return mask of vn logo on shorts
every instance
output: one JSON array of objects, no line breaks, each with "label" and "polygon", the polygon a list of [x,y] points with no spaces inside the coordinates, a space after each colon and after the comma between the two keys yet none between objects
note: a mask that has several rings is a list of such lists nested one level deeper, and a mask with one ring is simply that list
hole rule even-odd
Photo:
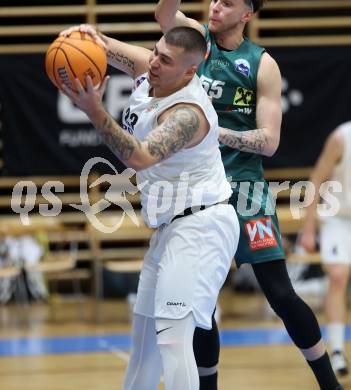
[{"label": "vn logo on shorts", "polygon": [[267,217],[256,220],[249,221],[244,224],[247,235],[249,239],[250,248],[252,251],[266,248],[276,246],[278,245],[274,234],[274,230],[273,223],[271,217]]}]

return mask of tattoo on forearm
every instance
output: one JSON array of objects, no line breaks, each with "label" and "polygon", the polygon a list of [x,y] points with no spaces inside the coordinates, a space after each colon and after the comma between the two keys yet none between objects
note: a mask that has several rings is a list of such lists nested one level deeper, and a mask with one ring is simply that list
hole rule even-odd
[{"label": "tattoo on forearm", "polygon": [[107,114],[100,123],[96,123],[94,124],[96,128],[100,133],[104,141],[111,150],[115,154],[122,160],[127,161],[131,156],[136,149],[141,147],[140,141],[134,137],[130,135],[125,131]]},{"label": "tattoo on forearm", "polygon": [[135,63],[128,57],[116,51],[116,52],[111,51],[113,50],[108,50],[106,55],[109,60],[115,61],[119,63],[124,66],[126,66],[134,71],[135,69]]},{"label": "tattoo on forearm", "polygon": [[225,129],[225,133],[219,137],[220,142],[232,148],[238,149],[242,151],[260,154],[264,152],[265,149],[268,145],[268,140],[264,130],[262,129],[251,130],[242,132],[233,130]]},{"label": "tattoo on forearm", "polygon": [[161,128],[152,132],[146,137],[149,153],[154,157],[160,160],[160,161],[167,158],[185,147],[193,137],[200,125],[200,121],[197,113],[192,108],[179,108],[174,111],[161,126]]}]

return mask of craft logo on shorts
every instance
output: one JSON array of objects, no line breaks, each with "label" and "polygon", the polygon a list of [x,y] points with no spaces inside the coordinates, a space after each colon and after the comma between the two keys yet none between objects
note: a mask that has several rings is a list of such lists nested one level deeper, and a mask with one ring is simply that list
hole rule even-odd
[{"label": "craft logo on shorts", "polygon": [[240,73],[244,75],[245,77],[249,77],[250,73],[250,65],[248,61],[244,59],[237,59],[239,60],[235,60],[235,70]]},{"label": "craft logo on shorts", "polygon": [[244,224],[247,235],[249,239],[249,243],[251,251],[277,246],[278,244],[274,234],[273,223],[271,217],[267,217],[256,220],[249,221]]},{"label": "craft logo on shorts", "polygon": [[186,303],[184,302],[179,302],[167,301],[166,305],[169,306],[182,307],[186,307]]}]

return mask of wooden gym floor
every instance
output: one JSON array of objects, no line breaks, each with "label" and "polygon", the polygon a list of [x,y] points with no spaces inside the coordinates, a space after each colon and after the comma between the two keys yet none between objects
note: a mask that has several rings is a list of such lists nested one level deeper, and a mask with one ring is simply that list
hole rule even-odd
[{"label": "wooden gym floor", "polygon": [[[130,329],[128,307],[124,300],[104,302],[101,308],[101,317],[98,323],[95,319],[95,307],[92,302],[86,301],[56,301],[52,305],[32,304],[28,307],[14,307],[10,305],[0,307],[0,390],[74,390],[78,389],[93,390],[114,390],[121,389],[124,372],[128,358],[128,334]],[[318,389],[313,377],[296,348],[291,345],[281,324],[272,314],[260,295],[241,295],[231,293],[228,289],[224,289],[221,294],[222,320],[221,324],[223,345],[221,354],[219,390],[296,390]],[[341,380],[346,389],[351,389],[351,378],[347,377]],[[347,351],[351,356],[351,348],[348,343]],[[323,324],[323,316],[319,314],[319,320]],[[321,304],[310,301],[315,307]]]}]

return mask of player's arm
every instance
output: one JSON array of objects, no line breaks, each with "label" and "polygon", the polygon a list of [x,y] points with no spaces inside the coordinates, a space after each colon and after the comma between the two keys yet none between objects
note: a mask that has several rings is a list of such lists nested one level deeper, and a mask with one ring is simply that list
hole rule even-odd
[{"label": "player's arm", "polygon": [[110,148],[114,154],[124,162],[126,166],[130,167],[138,171],[148,168],[168,158],[182,149],[190,146],[199,135],[201,122],[198,110],[190,105],[178,105],[173,108],[171,112],[165,114],[159,125],[152,131],[148,135],[144,141],[140,141],[121,128],[110,116],[105,110],[99,110],[88,115],[94,126],[100,133],[105,142]]},{"label": "player's arm", "polygon": [[106,52],[108,63],[112,66],[130,75],[134,80],[140,75],[144,73],[148,70],[149,59],[151,51],[145,48],[133,45],[128,44],[118,40],[102,35],[106,43]]},{"label": "player's arm", "polygon": [[277,64],[272,57],[265,53],[261,56],[257,79],[257,94],[256,119],[257,129],[242,132],[224,128],[220,128],[220,134],[219,139],[222,143],[245,152],[255,153],[267,156],[272,156],[278,148],[280,140],[280,131],[282,118],[281,103],[281,75]]},{"label": "player's arm", "polygon": [[344,138],[340,129],[335,129],[329,136],[313,170],[311,173],[310,180],[314,186],[315,190],[315,196],[312,203],[307,207],[305,223],[302,232],[300,239],[300,243],[307,251],[312,252],[315,248],[315,240],[317,228],[317,206],[320,200],[320,195],[319,191],[322,183],[329,179],[335,166],[340,160],[342,158]]},{"label": "player's arm", "polygon": [[92,36],[93,39],[105,49],[108,63],[112,66],[131,76],[133,79],[137,78],[140,74],[145,73],[148,69],[148,64],[151,51],[145,48],[129,44],[107,36],[101,33],[96,26],[85,24],[80,24],[82,25],[74,26],[59,33],[62,36],[69,36],[74,31],[79,31],[87,33]]},{"label": "player's arm", "polygon": [[169,30],[174,27],[181,26],[185,26],[194,28],[201,32],[205,36],[205,30],[202,24],[195,20],[191,18],[186,17],[181,11],[179,11],[181,0],[159,0],[155,12],[155,18],[160,25],[162,32],[165,33]]},{"label": "player's arm", "polygon": [[76,80],[76,87],[79,93],[76,93],[64,86],[61,86],[64,91],[79,108],[86,113],[93,125],[98,130],[106,144],[118,158],[124,162],[126,166],[133,168],[137,171],[145,169],[160,162],[168,158],[182,149],[193,146],[200,142],[208,132],[208,123],[201,109],[195,106],[188,104],[178,104],[162,114],[159,118],[158,126],[152,131],[148,135],[144,141],[140,141],[119,126],[116,122],[105,110],[101,102],[103,94],[105,90],[108,78],[105,78],[99,89],[94,89],[91,79],[88,75],[87,80],[87,91],[83,88],[78,80]]}]

